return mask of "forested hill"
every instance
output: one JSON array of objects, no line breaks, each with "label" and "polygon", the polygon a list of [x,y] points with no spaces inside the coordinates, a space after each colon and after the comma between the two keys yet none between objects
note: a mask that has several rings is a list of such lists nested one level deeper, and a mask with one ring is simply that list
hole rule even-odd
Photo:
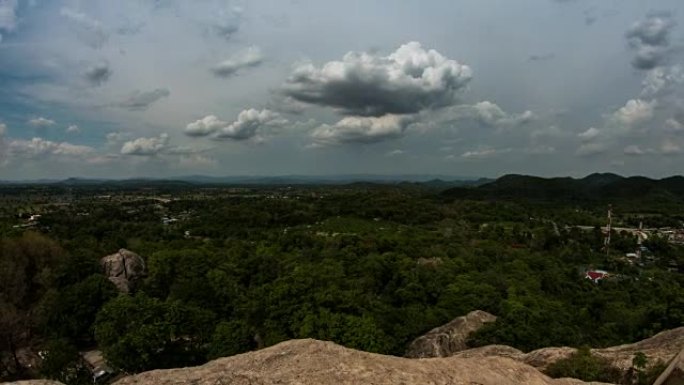
[{"label": "forested hill", "polygon": [[638,199],[642,202],[677,203],[684,203],[684,176],[675,176],[662,179],[652,179],[640,176],[626,177],[608,173],[600,174],[596,173],[580,179],[567,177],[547,178],[523,175],[506,175],[490,183],[468,188],[464,187],[456,187],[444,191],[443,196],[447,198],[470,199],[503,199],[533,201],[566,202],[570,201],[581,202],[617,202]]}]

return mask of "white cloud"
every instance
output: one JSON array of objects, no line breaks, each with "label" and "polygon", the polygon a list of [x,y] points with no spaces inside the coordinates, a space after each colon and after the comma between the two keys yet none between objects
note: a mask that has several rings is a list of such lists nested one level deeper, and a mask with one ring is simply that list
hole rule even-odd
[{"label": "white cloud", "polygon": [[677,143],[670,139],[666,139],[661,145],[660,149],[660,153],[664,155],[674,155],[679,154],[683,151],[682,150],[681,146]]},{"label": "white cloud", "polygon": [[669,118],[671,119],[667,119],[665,123],[665,127],[667,131],[676,132],[684,132],[684,124],[677,119],[675,118]]},{"label": "white cloud", "polygon": [[37,117],[39,118],[34,118],[29,120],[27,123],[32,126],[38,128],[43,128],[55,125],[57,123],[53,120],[42,117]]},{"label": "white cloud", "polygon": [[390,151],[385,154],[386,156],[391,157],[399,156],[404,154],[406,152],[400,149],[396,149],[391,151]]},{"label": "white cloud", "polygon": [[170,91],[165,88],[158,88],[151,91],[142,92],[138,90],[135,91],[125,99],[118,104],[119,107],[134,111],[137,110],[145,110],[154,103],[170,95]]},{"label": "white cloud", "polygon": [[411,42],[401,46],[389,56],[380,56],[374,53],[358,52],[348,52],[341,61],[331,61],[319,68],[310,63],[301,64],[297,66],[283,87],[286,94],[299,101],[310,104],[333,107],[342,110],[345,114],[367,116],[381,116],[387,114],[405,114],[452,104],[458,92],[466,86],[472,77],[472,70],[467,66],[446,58],[434,50],[425,50],[418,42]]},{"label": "white cloud", "polygon": [[211,70],[216,76],[223,77],[228,77],[234,75],[242,69],[259,66],[263,62],[264,58],[260,48],[253,46],[245,50],[214,66]]},{"label": "white cloud", "polygon": [[507,113],[496,104],[489,101],[484,101],[471,105],[461,105],[452,107],[446,112],[447,120],[473,119],[487,126],[502,128],[518,126],[529,122],[535,119],[535,114],[528,110],[518,114],[512,113]]},{"label": "white cloud", "polygon": [[639,156],[643,155],[647,152],[646,151],[641,149],[640,146],[636,145],[631,145],[624,148],[623,153],[626,155],[635,156]]},{"label": "white cloud", "polygon": [[30,140],[13,140],[9,142],[9,147],[10,151],[13,155],[31,157],[47,155],[68,156],[75,157],[89,155],[95,152],[94,148],[88,146],[76,145],[66,142],[55,142],[36,137]]},{"label": "white cloud", "polygon": [[535,155],[547,155],[551,154],[556,153],[557,149],[553,146],[545,145],[541,145],[537,146],[534,146],[524,149],[524,152],[528,154]]},{"label": "white cloud", "polygon": [[76,125],[71,125],[67,127],[66,132],[69,133],[76,133],[80,132],[80,128]]},{"label": "white cloud", "polygon": [[281,127],[289,122],[280,116],[280,114],[267,109],[258,110],[254,109],[248,109],[240,112],[236,121],[218,130],[215,136],[218,139],[244,140],[256,137],[264,127]]},{"label": "white cloud", "polygon": [[601,154],[607,151],[606,145],[603,143],[592,142],[590,143],[585,143],[580,146],[576,151],[576,155],[581,156],[592,156]]},{"label": "white cloud", "polygon": [[6,124],[2,123],[0,123],[0,138],[4,136],[7,130],[7,128]]},{"label": "white cloud", "polygon": [[132,136],[131,135],[130,133],[118,132],[110,132],[105,135],[107,145],[115,145],[119,144]]},{"label": "white cloud", "polygon": [[599,130],[593,127],[590,127],[590,128],[583,132],[577,135],[584,142],[588,142],[593,140],[599,136],[600,132]]},{"label": "white cloud", "polygon": [[649,102],[639,99],[631,99],[622,107],[615,112],[614,112],[613,116],[614,121],[627,127],[631,127],[649,120],[653,117],[655,107],[658,101],[654,100]]},{"label": "white cloud", "polygon": [[121,161],[121,156],[118,154],[105,154],[103,155],[97,155],[87,158],[86,161],[88,164],[97,165],[101,165],[110,164]]},{"label": "white cloud", "polygon": [[171,147],[167,147],[164,152],[167,154],[176,155],[194,155],[204,153],[212,149],[212,147],[205,147],[183,146],[173,146]]},{"label": "white cloud", "polygon": [[229,139],[238,141],[256,138],[261,134],[264,128],[268,127],[270,128],[281,127],[289,122],[278,113],[267,109],[258,110],[253,108],[241,111],[238,115],[237,120],[229,123],[220,119],[214,115],[209,115],[187,125],[184,131],[186,135],[195,137],[211,135],[215,139]]},{"label": "white cloud", "polygon": [[124,143],[120,152],[125,155],[149,156],[153,156],[158,154],[164,150],[168,146],[169,138],[168,134],[164,133],[157,137],[153,137],[147,138],[143,137]]},{"label": "white cloud", "polygon": [[480,159],[489,158],[496,155],[503,153],[510,152],[510,149],[505,149],[499,150],[492,148],[479,148],[481,149],[472,150],[464,152],[460,157],[467,159]]},{"label": "white cloud", "polygon": [[208,115],[203,118],[196,121],[188,124],[185,129],[184,133],[189,136],[205,136],[214,133],[220,129],[229,125],[229,123],[221,120],[214,115]]},{"label": "white cloud", "polygon": [[198,154],[193,154],[191,155],[184,155],[179,158],[179,162],[180,166],[187,168],[197,169],[197,168],[201,169],[212,168],[216,167],[219,163],[215,159],[204,155]]},{"label": "white cloud", "polygon": [[352,116],[346,117],[332,125],[324,124],[318,127],[312,131],[311,136],[315,143],[322,144],[365,143],[369,143],[378,142],[399,137],[403,135],[406,128],[410,122],[409,117],[398,115],[386,115],[379,117],[364,117]]},{"label": "white cloud", "polygon": [[657,96],[667,90],[683,82],[684,82],[684,73],[681,66],[674,66],[669,68],[657,67],[649,71],[646,75],[642,83],[642,87],[641,96],[650,97]]}]

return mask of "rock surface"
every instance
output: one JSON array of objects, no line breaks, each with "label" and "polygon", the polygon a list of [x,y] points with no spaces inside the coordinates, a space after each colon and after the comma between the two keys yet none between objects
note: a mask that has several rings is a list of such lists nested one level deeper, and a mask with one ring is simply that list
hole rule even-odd
[{"label": "rock surface", "polygon": [[461,384],[502,385],[524,384],[537,385],[561,385],[586,384],[581,381],[569,379],[553,380],[528,365],[504,357],[412,359],[374,354],[348,349],[333,343],[307,339],[288,341],[262,350],[216,360],[199,367],[151,371],[121,379],[114,385],[172,385],[190,384],[197,385],[263,385],[280,384],[317,385],[321,384],[428,385],[456,385]]},{"label": "rock surface", "polygon": [[[542,385],[579,385],[588,383],[573,379],[552,379],[544,375],[540,370],[556,360],[567,356],[573,352],[573,348],[546,348],[527,353],[504,345],[493,345],[462,351],[445,358],[412,359],[368,353],[346,348],[333,343],[308,339],[287,341],[265,349],[216,360],[197,367],[151,371],[123,378],[114,385],[283,385],[345,384],[404,385],[461,385],[510,385],[519,384]],[[639,342],[602,349],[592,349],[593,353],[609,359],[616,366],[629,369],[634,353],[639,352],[646,354],[650,361],[672,362],[668,370],[659,380],[658,385],[681,385],[684,381],[684,327],[660,333],[653,337]],[[31,381],[5,383],[13,385],[62,385],[56,382],[35,380]]]},{"label": "rock surface", "polygon": [[464,316],[458,317],[446,324],[431,330],[427,333],[411,342],[406,352],[405,356],[409,358],[447,357],[468,348],[466,342],[469,335],[479,329],[487,323],[496,321],[496,316],[480,310],[476,310],[471,312]]},{"label": "rock surface", "polygon": [[103,257],[100,262],[106,277],[115,284],[118,290],[125,293],[128,293],[135,288],[136,284],[146,275],[146,268],[145,263],[141,256],[131,251],[125,249],[121,249],[116,253]]},{"label": "rock surface", "polygon": [[665,370],[658,378],[653,385],[679,385],[684,384],[684,347],[679,354],[672,361]]},{"label": "rock surface", "polygon": [[[642,352],[647,356],[649,364],[654,364],[658,361],[666,363],[676,356],[684,346],[684,326],[676,329],[661,332],[650,338],[634,343],[599,349],[591,349],[592,354],[608,359],[612,365],[624,371],[632,367],[632,360],[637,352]],[[454,354],[453,356],[465,358],[489,357],[494,356],[512,358],[542,370],[552,363],[570,356],[576,349],[568,347],[552,347],[539,349],[526,353],[511,347],[500,345],[492,345],[483,347],[465,350]]]}]

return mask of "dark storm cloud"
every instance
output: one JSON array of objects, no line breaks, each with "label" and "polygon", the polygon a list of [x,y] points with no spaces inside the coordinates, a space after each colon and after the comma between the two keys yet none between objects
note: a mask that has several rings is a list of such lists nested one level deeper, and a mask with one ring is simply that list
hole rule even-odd
[{"label": "dark storm cloud", "polygon": [[412,42],[403,45],[387,57],[374,54],[351,52],[345,55],[341,61],[328,62],[319,68],[309,63],[298,66],[284,85],[284,93],[296,100],[309,104],[332,107],[340,110],[346,114],[364,116],[381,116],[387,114],[408,114],[452,104],[455,100],[457,93],[467,85],[473,75],[471,69],[467,66],[446,58],[434,50],[425,50],[418,42]]},{"label": "dark storm cloud", "polygon": [[103,62],[92,66],[87,69],[84,75],[87,81],[91,84],[97,86],[101,85],[109,79],[112,73],[112,71],[107,62]]},{"label": "dark storm cloud", "polygon": [[670,35],[676,24],[669,12],[651,13],[646,19],[636,23],[629,29],[625,35],[629,42],[630,47],[637,52],[632,61],[632,66],[637,69],[647,70],[652,69],[666,62],[668,58],[673,51],[670,46]]},{"label": "dark storm cloud", "polygon": [[136,91],[130,96],[126,99],[118,104],[119,107],[131,110],[144,110],[157,101],[170,95],[170,91],[164,88],[160,88],[150,91],[144,92]]}]

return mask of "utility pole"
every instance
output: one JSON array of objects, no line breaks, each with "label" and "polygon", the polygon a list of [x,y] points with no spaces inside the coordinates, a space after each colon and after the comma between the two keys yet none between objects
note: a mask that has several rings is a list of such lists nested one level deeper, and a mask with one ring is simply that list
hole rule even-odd
[{"label": "utility pole", "polygon": [[642,244],[645,237],[645,233],[643,231],[643,222],[640,222],[639,227],[639,229],[637,233],[637,249],[636,253],[639,260],[641,260],[642,254]]},{"label": "utility pole", "polygon": [[612,226],[612,205],[609,205],[608,208],[607,218],[608,216],[608,222],[606,230],[606,234],[604,240],[604,247],[606,252],[606,256],[609,256],[609,252],[611,236]]}]

